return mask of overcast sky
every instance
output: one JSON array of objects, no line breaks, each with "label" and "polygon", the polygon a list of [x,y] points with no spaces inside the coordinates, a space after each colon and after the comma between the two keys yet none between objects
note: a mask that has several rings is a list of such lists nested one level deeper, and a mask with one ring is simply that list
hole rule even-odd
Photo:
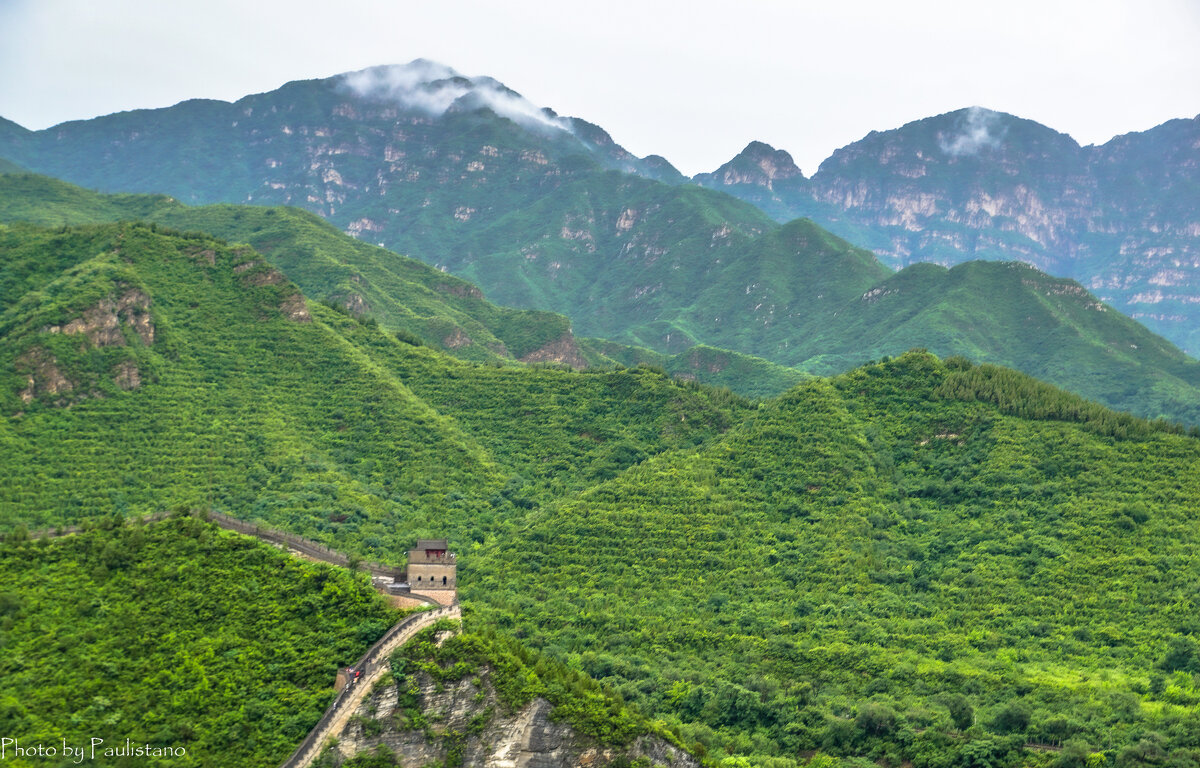
[{"label": "overcast sky", "polygon": [[1200,111],[1200,0],[1009,0],[976,4],[968,0],[832,0],[820,4],[795,0],[589,2],[526,0],[339,1],[271,0],[0,0],[0,115],[32,129],[132,108],[168,106],[192,96],[231,100],[297,80],[423,57],[442,62],[467,75],[492,75],[539,105],[598,123],[635,154],[662,154],[688,174],[715,169],[755,138],[790,151],[807,176],[835,149],[874,131],[974,104],[1037,120],[1088,145]]}]

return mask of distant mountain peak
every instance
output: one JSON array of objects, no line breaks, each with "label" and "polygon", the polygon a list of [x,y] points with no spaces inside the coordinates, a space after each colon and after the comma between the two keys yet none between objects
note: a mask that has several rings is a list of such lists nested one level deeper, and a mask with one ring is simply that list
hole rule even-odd
[{"label": "distant mountain peak", "polygon": [[645,176],[672,184],[683,183],[685,178],[668,160],[660,155],[651,154],[641,159],[642,168],[639,172]]},{"label": "distant mountain peak", "polygon": [[340,85],[359,97],[379,101],[392,101],[403,107],[437,117],[449,112],[487,108],[499,116],[512,120],[527,128],[548,128],[571,132],[570,124],[552,111],[538,107],[513,90],[491,77],[468,77],[445,65],[425,59],[417,59],[407,64],[377,66],[338,76]]},{"label": "distant mountain peak", "polygon": [[696,178],[702,183],[708,181],[723,185],[747,184],[772,189],[776,181],[798,177],[803,178],[801,170],[796,166],[792,157],[789,153],[757,140],[749,143],[739,154],[710,174],[702,174]]}]

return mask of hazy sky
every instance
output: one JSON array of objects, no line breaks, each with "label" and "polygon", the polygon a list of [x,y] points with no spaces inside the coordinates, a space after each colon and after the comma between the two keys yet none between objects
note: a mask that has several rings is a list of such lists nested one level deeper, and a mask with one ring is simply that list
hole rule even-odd
[{"label": "hazy sky", "polygon": [[1088,144],[1200,112],[1200,0],[1009,0],[977,4],[967,0],[832,0],[818,4],[793,0],[589,2],[525,0],[318,1],[298,0],[0,0],[0,115],[32,129],[132,108],[167,106],[190,97],[230,99],[275,88],[285,82],[424,57],[442,62],[467,75],[492,75],[538,104],[598,123],[633,153],[664,155],[687,174],[714,169],[755,138],[790,151],[807,176],[835,149],[875,131],[974,104],[1036,120]]}]

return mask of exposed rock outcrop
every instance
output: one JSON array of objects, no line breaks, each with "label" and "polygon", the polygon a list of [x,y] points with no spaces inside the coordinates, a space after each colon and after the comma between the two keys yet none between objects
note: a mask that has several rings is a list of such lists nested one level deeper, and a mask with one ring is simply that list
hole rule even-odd
[{"label": "exposed rock outcrop", "polygon": [[464,282],[448,282],[438,286],[438,289],[446,293],[457,297],[479,299],[483,298],[483,293],[479,288],[472,284]]},{"label": "exposed rock outcrop", "polygon": [[558,339],[535,350],[520,358],[520,362],[532,363],[537,362],[553,362],[569,365],[575,368],[586,368],[587,364],[572,334],[568,332]]},{"label": "exposed rock outcrop", "polygon": [[490,668],[484,667],[478,675],[440,684],[421,671],[415,676],[419,709],[425,722],[413,721],[402,705],[402,693],[394,681],[379,686],[356,712],[349,725],[339,735],[336,749],[327,758],[336,766],[355,755],[383,748],[392,751],[402,765],[442,765],[451,753],[460,756],[462,766],[484,768],[570,768],[607,766],[614,763],[677,768],[700,766],[695,758],[657,737],[643,736],[627,747],[608,747],[575,732],[568,724],[554,718],[552,705],[544,699],[535,699],[516,711],[506,712],[492,685]]},{"label": "exposed rock outcrop", "polygon": [[246,284],[252,286],[260,286],[280,284],[284,282],[285,278],[283,273],[273,268],[250,272],[243,279]]},{"label": "exposed rock outcrop", "polygon": [[472,339],[460,328],[456,327],[453,332],[445,337],[442,342],[445,347],[449,349],[457,349],[469,345],[473,343]]},{"label": "exposed rock outcrop", "polygon": [[311,315],[308,310],[306,301],[302,295],[297,292],[285,298],[281,303],[279,308],[281,313],[288,319],[294,322],[307,323],[312,321]]},{"label": "exposed rock outcrop", "polygon": [[335,299],[347,312],[356,317],[362,317],[370,312],[370,306],[366,301],[363,296],[358,293],[352,292],[342,297]]},{"label": "exposed rock outcrop", "polygon": [[701,174],[695,178],[698,183],[708,186],[723,186],[748,185],[773,189],[776,181],[802,177],[801,171],[795,164],[790,154],[783,150],[778,150],[760,141],[751,141],[742,152],[710,174]]},{"label": "exposed rock outcrop", "polygon": [[68,335],[86,335],[93,346],[101,347],[126,345],[126,340],[121,328],[122,321],[137,334],[143,343],[149,346],[154,343],[155,327],[152,316],[149,311],[150,297],[140,290],[132,288],[124,291],[118,298],[109,297],[84,310],[81,316],[61,326],[50,326],[42,330],[51,333],[62,333]]},{"label": "exposed rock outcrop", "polygon": [[58,367],[58,360],[46,350],[40,347],[33,347],[16,359],[16,369],[25,375],[27,384],[19,394],[22,401],[28,403],[40,396],[56,397],[71,392],[76,386],[62,374]]},{"label": "exposed rock outcrop", "polygon": [[141,386],[141,375],[137,363],[131,360],[126,360],[118,364],[113,371],[113,379],[115,384],[123,390],[130,390],[135,389]]}]

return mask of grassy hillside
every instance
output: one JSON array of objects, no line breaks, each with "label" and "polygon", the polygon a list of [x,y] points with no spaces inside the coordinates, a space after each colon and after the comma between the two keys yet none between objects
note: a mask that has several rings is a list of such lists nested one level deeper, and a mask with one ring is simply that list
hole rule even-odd
[{"label": "grassy hillside", "polygon": [[131,223],[52,231],[18,224],[0,231],[0,292],[6,308],[0,319],[0,357],[7,372],[0,394],[6,482],[0,496],[0,516],[6,524],[55,525],[98,513],[151,511],[182,505],[207,505],[278,525],[385,559],[395,559],[414,535],[439,531],[474,537],[510,524],[526,499],[611,474],[664,449],[696,444],[727,428],[746,405],[735,396],[682,384],[649,370],[578,374],[552,369],[508,369],[457,362],[435,351],[407,343],[343,312],[304,301],[294,286],[247,247],[231,247],[204,235],[183,235]]},{"label": "grassy hillside", "polygon": [[[1074,284],[1026,268],[974,261],[948,270],[920,263],[893,275],[869,254],[803,219],[778,227],[751,207],[707,190],[677,187],[618,173],[577,169],[511,211],[492,184],[476,178],[467,194],[448,180],[435,191],[475,214],[431,219],[404,229],[402,244],[418,254],[439,253],[435,262],[491,287],[489,295],[501,302],[568,312],[577,330],[670,356],[709,344],[812,373],[831,374],[918,346],[943,354],[1011,366],[1109,405],[1143,416],[1200,424],[1200,364]],[[576,345],[567,317],[547,312],[517,310],[490,304],[473,284],[340,233],[317,217],[294,209],[220,205],[192,209],[160,196],[104,196],[43,177],[0,174],[0,221],[31,220],[51,225],[100,220],[145,219],[251,244],[299,285],[306,294],[464,359],[554,361],[582,367],[589,358]],[[786,371],[739,357],[735,367],[696,353],[663,366],[674,373],[755,396],[775,394],[797,378]],[[495,160],[496,173],[527,173],[519,151],[505,161]],[[378,232],[357,220],[359,236],[374,238]],[[404,217],[388,212],[373,225]]]},{"label": "grassy hillside", "polygon": [[[0,545],[0,635],[4,647],[0,667],[6,685],[0,695],[0,722],[24,744],[88,746],[92,738],[104,739],[104,746],[124,747],[126,737],[139,746],[184,748],[185,756],[137,759],[138,764],[160,766],[277,766],[319,719],[331,698],[336,667],[355,661],[398,617],[364,580],[341,569],[306,562],[248,538],[229,534],[191,518],[145,525],[109,520],[84,532],[53,541],[10,541]],[[6,762],[19,766],[45,765],[45,759],[14,760],[10,745]]]},{"label": "grassy hillside", "polygon": [[432,408],[452,418],[457,427],[485,448],[491,458],[509,473],[504,492],[526,505],[604,480],[658,452],[697,446],[732,427],[752,409],[748,402],[727,390],[716,390],[673,378],[654,369],[568,371],[555,367],[522,368],[454,362],[437,352],[408,347],[370,329],[361,328],[347,334],[350,339]]},{"label": "grassy hillside", "polygon": [[248,248],[231,248],[208,237],[164,233],[147,226],[118,224],[55,232],[15,226],[0,233],[0,247],[6,255],[4,285],[19,280],[21,298],[6,303],[0,326],[6,385],[0,390],[7,477],[0,505],[5,520],[37,525],[71,522],[81,516],[205,503],[335,539],[367,522],[382,534],[384,520],[423,525],[451,488],[474,495],[502,482],[498,471],[478,447],[391,376],[370,363],[331,326],[349,319],[317,304],[310,313],[297,289]]},{"label": "grassy hillside", "polygon": [[[0,177],[0,221],[25,221],[47,225],[70,225],[90,222],[144,219],[179,229],[206,232],[230,241],[249,243],[298,285],[307,296],[321,299],[356,316],[375,320],[384,328],[420,339],[423,343],[463,359],[494,360],[525,357],[572,336],[567,318],[553,313],[512,309],[487,302],[476,286],[415,261],[346,236],[321,219],[298,209],[224,205],[189,207],[163,196],[98,194],[42,175],[17,174]],[[573,363],[608,367],[649,362],[681,377],[728,388],[748,396],[774,396],[803,378],[803,374],[748,356],[705,346],[671,357],[645,349],[637,351],[597,340],[590,351],[574,351],[570,344],[558,346],[557,357],[568,356]],[[612,355],[599,351],[601,343]]]},{"label": "grassy hillside", "polygon": [[[709,748],[791,757],[809,749],[917,765],[973,765],[984,752],[992,765],[1078,759],[1097,751],[1118,765],[1140,765],[1143,741],[1186,762],[1200,745],[1187,726],[1200,694],[1193,677],[1196,627],[1188,596],[1196,587],[1195,468],[1200,465],[1200,442],[1094,406],[1010,371],[917,354],[801,385],[710,445],[660,456],[535,515],[520,539],[480,554],[462,583],[489,618],[566,663],[591,674],[646,710],[671,719]],[[1063,752],[1019,754],[1025,742],[1065,746]]]},{"label": "grassy hillside", "polygon": [[699,345],[674,355],[659,353],[646,348],[620,344],[602,339],[580,339],[580,345],[584,355],[594,365],[648,366],[661,369],[680,379],[695,381],[712,386],[725,387],[743,396],[759,398],[773,397],[806,379],[808,375],[796,369],[782,366],[761,358],[703,345]]},{"label": "grassy hillside", "polygon": [[[861,765],[863,760],[926,768],[1053,764],[1061,768],[1126,768],[1197,763],[1200,654],[1193,611],[1200,442],[1178,429],[1117,413],[1011,370],[916,352],[827,379],[804,380],[779,398],[759,404],[645,367],[587,372],[457,360],[339,307],[313,303],[251,247],[145,224],[111,223],[45,228],[20,223],[0,227],[0,524],[6,530],[187,506],[210,507],[292,530],[378,560],[395,562],[415,536],[446,536],[461,555],[461,584],[480,622],[528,643],[555,662],[593,677],[650,718],[661,718],[716,761],[733,754],[785,768],[815,750]],[[1074,285],[1006,264],[938,272],[939,284],[906,269],[869,297],[814,283],[804,290],[866,305],[866,320],[937,317],[966,302],[984,303],[992,322],[969,338],[1032,337],[1026,322],[1087,332],[1108,329],[1105,311]],[[811,243],[820,233],[801,223],[780,231],[791,248]],[[985,303],[983,289],[999,281],[1023,299]],[[930,331],[898,321],[894,344]],[[1060,359],[1072,349],[1065,334],[1043,351]],[[829,259],[851,259],[830,240]],[[700,349],[696,362],[721,359]]]},{"label": "grassy hillside", "polygon": [[0,176],[0,221],[61,225],[124,220],[153,221],[176,229],[205,232],[229,241],[249,243],[312,298],[333,304],[358,316],[372,318],[389,329],[413,335],[422,342],[467,359],[488,360],[523,357],[571,336],[567,318],[547,312],[515,310],[488,303],[474,285],[392,252],[350,238],[316,216],[296,209],[222,205],[189,208],[166,196],[134,195],[104,195],[44,176],[15,174]]},{"label": "grassy hillside", "polygon": [[928,264],[913,265],[893,275],[844,305],[811,334],[794,345],[792,363],[813,373],[827,374],[915,347],[925,347],[940,355],[962,354],[974,360],[1012,367],[1118,409],[1200,425],[1200,364],[1163,339],[1095,298],[1074,281],[1054,278],[1018,262],[970,262],[948,269]]}]

